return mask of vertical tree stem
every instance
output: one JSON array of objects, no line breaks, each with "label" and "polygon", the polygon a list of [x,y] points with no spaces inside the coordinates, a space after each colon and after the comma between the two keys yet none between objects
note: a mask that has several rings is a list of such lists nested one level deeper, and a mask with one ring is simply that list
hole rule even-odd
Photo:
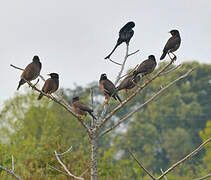
[{"label": "vertical tree stem", "polygon": [[91,150],[91,180],[96,180],[98,179],[97,166],[97,158],[98,154],[96,153],[98,153],[97,140],[98,140],[96,131],[92,131],[91,138],[90,136]]}]

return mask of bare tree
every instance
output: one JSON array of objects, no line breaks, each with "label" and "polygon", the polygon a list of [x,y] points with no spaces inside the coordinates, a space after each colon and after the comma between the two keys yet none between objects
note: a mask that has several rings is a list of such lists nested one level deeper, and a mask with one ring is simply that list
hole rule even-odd
[{"label": "bare tree", "polygon": [[[134,110],[128,114],[122,117],[112,126],[107,128],[104,132],[100,133],[102,129],[111,118],[123,107],[145,88],[149,85],[156,79],[160,77],[161,75],[172,72],[177,69],[177,67],[172,69],[168,70],[169,66],[176,60],[170,57],[170,62],[168,63],[160,70],[150,79],[146,81],[143,85],[137,85],[137,89],[128,97],[120,104],[117,105],[112,111],[105,115],[104,113],[96,120],[93,119],[91,125],[88,126],[84,121],[72,111],[72,108],[64,98],[56,92],[56,99],[54,96],[43,93],[41,90],[31,84],[30,82],[26,81],[33,89],[41,93],[45,96],[61,106],[78,119],[78,120],[86,132],[89,139],[90,144],[91,148],[91,180],[98,180],[98,174],[97,170],[98,164],[97,165],[98,157],[98,142],[99,138],[112,131],[122,123],[132,116],[132,115],[151,102],[160,95],[160,94],[179,81],[187,77],[193,70],[192,68],[187,72],[170,83],[161,89],[145,102]],[[116,78],[115,85],[120,81],[123,72],[125,68],[126,63],[129,57],[137,53],[139,50],[129,54],[129,45],[126,48],[126,54],[123,61],[121,64],[111,60],[114,63],[120,65],[120,70]],[[64,168],[68,175],[72,174],[74,176],[60,161],[58,153],[55,150],[55,154],[57,159]],[[23,69],[13,65],[10,66],[20,70],[24,70]],[[93,105],[93,91],[91,91],[91,100]],[[40,76],[43,81],[45,79],[41,76]],[[74,178],[83,179],[80,177],[76,177]]]}]

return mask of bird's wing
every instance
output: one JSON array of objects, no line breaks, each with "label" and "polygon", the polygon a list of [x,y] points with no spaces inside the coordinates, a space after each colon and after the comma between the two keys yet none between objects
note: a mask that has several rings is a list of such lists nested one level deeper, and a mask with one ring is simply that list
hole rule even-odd
[{"label": "bird's wing", "polygon": [[80,110],[89,112],[93,112],[93,110],[88,107],[88,106],[83,103],[79,101],[75,102],[75,107],[80,109]]},{"label": "bird's wing", "polygon": [[33,62],[29,64],[28,64],[24,70],[21,76],[22,78],[27,80],[29,81],[33,80],[37,78],[40,72],[40,68],[34,63]]},{"label": "bird's wing", "polygon": [[153,65],[154,67],[154,62],[151,61],[147,59],[148,60],[144,60],[139,66],[137,70],[138,72],[143,73],[141,72],[145,72],[148,70],[146,69],[152,68]]},{"label": "bird's wing", "polygon": [[130,85],[133,75],[130,75],[128,76],[124,79],[122,81],[118,87],[117,89],[120,90],[126,88]]},{"label": "bird's wing", "polygon": [[43,92],[47,93],[51,93],[57,90],[57,86],[55,81],[52,79],[50,78],[46,80],[42,89]]},{"label": "bird's wing", "polygon": [[175,47],[176,45],[180,43],[180,38],[178,37],[174,37],[174,36],[170,38],[167,42],[163,50],[165,52],[166,52],[171,49]]},{"label": "bird's wing", "polygon": [[108,80],[103,81],[104,90],[107,94],[112,95],[116,90],[115,86],[111,81],[107,79]]}]

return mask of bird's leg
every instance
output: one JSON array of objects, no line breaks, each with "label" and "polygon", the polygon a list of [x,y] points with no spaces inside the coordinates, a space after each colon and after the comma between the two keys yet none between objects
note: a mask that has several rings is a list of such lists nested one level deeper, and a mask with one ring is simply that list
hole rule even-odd
[{"label": "bird's leg", "polygon": [[[127,97],[129,97],[129,91],[130,90],[126,89],[125,90]],[[134,82],[133,81],[133,83],[134,83]]]},{"label": "bird's leg", "polygon": [[32,87],[33,90],[38,83],[39,82],[39,78],[38,78],[36,83],[33,85],[33,83],[31,87]]},{"label": "bird's leg", "polygon": [[176,61],[177,57],[173,52],[171,52],[174,56],[172,60]]},{"label": "bird's leg", "polygon": [[173,60],[172,57],[171,57],[169,52],[168,51],[168,55],[171,60]]}]

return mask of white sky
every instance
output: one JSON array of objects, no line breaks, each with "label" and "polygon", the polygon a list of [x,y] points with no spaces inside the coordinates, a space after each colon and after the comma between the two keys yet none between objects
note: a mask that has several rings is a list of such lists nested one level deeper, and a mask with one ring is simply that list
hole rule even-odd
[{"label": "white sky", "polygon": [[[167,0],[149,0],[145,1],[137,0],[130,1],[116,0],[107,0],[103,1],[99,0],[86,1],[78,0],[74,1],[70,0],[20,0],[16,1],[12,0],[0,0],[0,57],[1,61],[0,70],[0,81],[1,85],[0,94],[0,102],[12,96],[16,91],[21,72],[8,66],[11,64],[24,67],[29,63],[34,55],[39,55],[43,66],[40,73],[46,77],[46,73],[57,72],[60,76],[60,87],[73,88],[75,82],[79,85],[85,85],[93,81],[98,81],[101,73],[107,73],[109,79],[114,80],[118,72],[119,67],[103,59],[111,50],[114,46],[118,37],[119,29],[127,22],[133,20],[136,24],[134,29],[135,33],[131,40],[130,47],[131,52],[140,49],[140,52],[128,60],[127,67],[132,67],[144,60],[150,54],[154,54],[158,61],[164,46],[169,36],[168,31],[175,28],[179,30],[181,35],[182,41],[181,47],[176,53],[178,57],[177,64],[185,60],[197,60],[203,63],[210,63],[211,59],[210,49],[211,37],[210,39],[211,27],[211,0],[177,0],[173,1]],[[122,44],[112,56],[112,59],[120,62],[125,54],[125,44]]]}]

